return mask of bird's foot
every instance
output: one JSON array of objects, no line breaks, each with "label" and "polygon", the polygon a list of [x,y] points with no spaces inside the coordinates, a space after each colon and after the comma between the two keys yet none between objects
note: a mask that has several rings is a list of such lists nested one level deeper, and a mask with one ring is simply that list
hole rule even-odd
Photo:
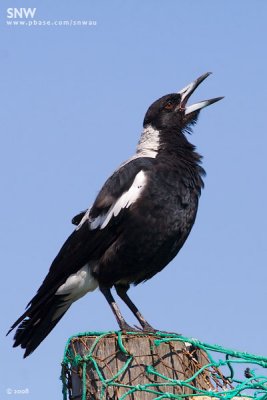
[{"label": "bird's foot", "polygon": [[158,330],[152,327],[149,323],[146,323],[142,325],[142,331],[145,332],[150,333],[154,333],[158,331]]},{"label": "bird's foot", "polygon": [[[158,333],[156,332],[162,333],[167,335],[171,335],[182,336],[182,334],[175,332],[169,332],[153,328],[149,323],[146,323],[142,325],[142,330],[143,332],[152,333]],[[134,326],[137,328],[139,328],[136,325]]]},{"label": "bird's foot", "polygon": [[135,328],[129,325],[128,323],[124,322],[125,323],[121,323],[120,326],[121,331],[126,332],[138,332],[142,331],[141,329],[137,327]]}]

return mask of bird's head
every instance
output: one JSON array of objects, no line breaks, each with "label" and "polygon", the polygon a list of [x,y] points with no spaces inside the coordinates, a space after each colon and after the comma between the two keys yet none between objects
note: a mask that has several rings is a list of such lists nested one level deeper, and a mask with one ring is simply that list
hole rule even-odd
[{"label": "bird's head", "polygon": [[186,130],[197,121],[198,116],[201,109],[222,99],[224,97],[219,97],[207,100],[204,100],[191,105],[187,105],[188,100],[200,83],[208,77],[211,73],[209,72],[204,74],[188,85],[177,93],[168,94],[155,101],[149,108],[144,119],[144,127],[150,125],[157,130],[168,129],[173,129]]}]

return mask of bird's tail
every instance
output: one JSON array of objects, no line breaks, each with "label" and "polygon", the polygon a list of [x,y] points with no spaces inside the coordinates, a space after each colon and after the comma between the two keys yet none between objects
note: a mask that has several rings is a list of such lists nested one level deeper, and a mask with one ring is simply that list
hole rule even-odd
[{"label": "bird's tail", "polygon": [[25,312],[12,326],[7,334],[8,335],[17,325],[18,327],[14,336],[14,342],[13,347],[21,346],[25,351],[24,358],[31,354],[45,338],[59,321],[63,316],[73,302],[64,300],[64,296],[52,295],[49,299],[44,302],[42,302],[36,306],[30,306]]}]

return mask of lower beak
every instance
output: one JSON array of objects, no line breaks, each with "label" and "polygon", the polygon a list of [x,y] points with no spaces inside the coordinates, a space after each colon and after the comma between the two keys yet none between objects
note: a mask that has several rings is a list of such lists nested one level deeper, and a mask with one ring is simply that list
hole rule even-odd
[{"label": "lower beak", "polygon": [[211,74],[211,72],[207,72],[201,76],[184,88],[178,92],[181,96],[181,101],[179,107],[179,109],[184,110],[185,114],[186,115],[198,110],[199,110],[220,100],[224,98],[225,97],[219,97],[207,100],[204,100],[189,106],[187,106],[187,102],[188,100],[195,90],[200,84],[203,81]]}]

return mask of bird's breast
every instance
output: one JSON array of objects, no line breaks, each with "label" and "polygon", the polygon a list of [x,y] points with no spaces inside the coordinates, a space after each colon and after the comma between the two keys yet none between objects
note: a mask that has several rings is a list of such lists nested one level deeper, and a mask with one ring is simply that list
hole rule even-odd
[{"label": "bird's breast", "polygon": [[128,207],[127,218],[123,226],[122,232],[118,238],[105,253],[99,263],[97,279],[103,282],[111,284],[121,281],[132,283],[138,283],[153,276],[168,264],[175,256],[183,245],[195,221],[198,203],[198,195],[196,190],[184,183],[182,177],[172,171],[157,171],[146,173],[146,184],[138,198]]}]

